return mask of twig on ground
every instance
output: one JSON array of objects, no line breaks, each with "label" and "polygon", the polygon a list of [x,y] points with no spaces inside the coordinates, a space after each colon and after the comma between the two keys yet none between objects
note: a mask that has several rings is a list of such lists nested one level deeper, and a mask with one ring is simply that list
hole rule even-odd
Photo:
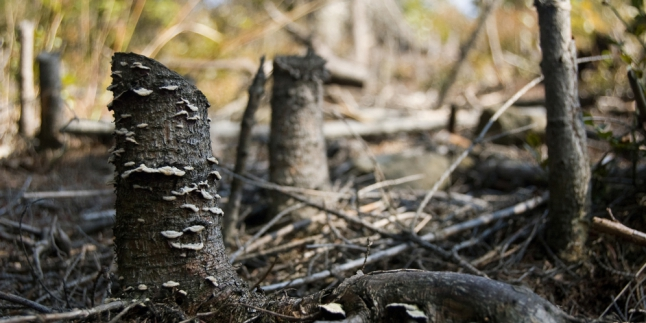
[{"label": "twig on ground", "polygon": [[25,306],[33,309],[41,313],[51,313],[53,312],[51,308],[45,306],[33,301],[24,298],[19,296],[7,293],[0,291],[0,299]]},{"label": "twig on ground", "polygon": [[543,80],[544,76],[541,75],[530,82],[515,94],[492,116],[468,149],[465,150],[442,175],[440,178],[426,195],[416,211],[416,217],[411,223],[410,230],[413,231],[418,218],[421,213],[436,192],[443,183],[473,149],[478,144],[483,140],[484,136],[488,131],[496,120],[515,102],[524,94]]},{"label": "twig on ground", "polygon": [[[309,237],[302,239],[294,240],[282,245],[277,246],[272,248],[266,249],[256,253],[243,255],[237,260],[242,261],[258,257],[271,255],[291,249],[323,238],[321,234]],[[269,235],[265,237],[270,237]]]},{"label": "twig on ground", "polygon": [[254,178],[248,174],[244,176],[237,174],[227,168],[223,167],[218,167],[221,171],[229,175],[239,179],[246,183],[266,189],[273,190],[285,193],[287,192],[292,193],[297,193],[307,195],[327,197],[340,197],[347,196],[347,193],[342,193],[327,191],[323,191],[311,189],[300,188],[289,186],[283,186],[272,183],[258,179]]},{"label": "twig on ground", "polygon": [[109,195],[114,194],[114,189],[106,189],[104,190],[84,190],[62,191],[54,191],[32,192],[28,192],[24,193],[22,197],[25,199],[34,199],[65,198],[84,197],[104,195]]},{"label": "twig on ground", "polygon": [[122,317],[131,309],[135,306],[139,304],[137,303],[132,303],[124,308],[124,309],[108,322],[109,323],[116,323],[120,321],[121,317]]},{"label": "twig on ground", "polygon": [[[602,319],[610,309],[616,302],[628,289],[633,282],[634,281],[629,281],[624,287],[618,295],[614,297],[611,303],[602,313],[599,317],[599,319]],[[638,280],[641,275],[646,269],[646,264],[645,262],[634,276],[633,280]],[[643,279],[638,281],[638,285],[639,284],[643,281]]]},{"label": "twig on ground", "polygon": [[590,227],[594,230],[600,232],[612,235],[632,242],[646,247],[646,234],[642,232],[628,227],[619,222],[597,217],[593,217]]},{"label": "twig on ground", "polygon": [[292,321],[305,321],[310,320],[316,316],[317,315],[311,315],[307,316],[299,317],[290,316],[271,311],[266,309],[250,305],[241,303],[236,304],[242,306],[249,308],[274,316],[278,317],[285,320]]},{"label": "twig on ground", "polygon": [[38,315],[31,315],[10,317],[10,318],[0,320],[0,323],[20,323],[36,321],[39,322],[45,322],[63,320],[82,319],[103,312],[118,309],[128,305],[128,301],[116,301],[109,303],[100,305],[93,308],[74,310],[69,312]]},{"label": "twig on ground", "polygon": [[[420,237],[422,240],[431,242],[440,240],[469,229],[488,224],[501,219],[520,214],[535,208],[546,202],[549,196],[548,192],[542,195],[534,197],[510,207],[491,213],[486,213],[474,219],[448,227],[436,233],[430,233]],[[299,278],[290,281],[269,285],[262,288],[267,291],[277,290],[289,286],[298,286],[329,277],[334,273],[338,273],[349,270],[360,268],[364,262],[364,258],[362,257],[334,267],[330,270],[325,270],[307,277]],[[394,256],[406,250],[411,247],[411,243],[403,243],[393,247],[374,253],[365,259],[366,264],[371,263]]]},{"label": "twig on ground", "polygon": [[384,187],[398,185],[418,180],[425,176],[422,174],[415,174],[392,180],[386,180],[375,183],[367,186],[359,190],[357,193],[358,196],[361,197],[367,193],[376,189],[379,189]]},{"label": "twig on ground", "polygon": [[376,227],[372,224],[364,220],[354,216],[352,216],[344,212],[331,209],[317,203],[310,201],[305,198],[298,195],[285,192],[281,192],[295,199],[308,205],[329,213],[341,218],[349,222],[360,225],[372,231],[388,237],[394,237],[394,234],[384,230]]},{"label": "twig on ground", "polygon": [[297,203],[280,212],[271,220],[266,224],[251,238],[240,248],[229,257],[229,262],[233,263],[238,256],[243,252],[255,241],[277,222],[285,215],[290,213],[304,206],[304,203]]},{"label": "twig on ground", "polygon": [[276,264],[279,258],[277,257],[275,257],[270,266],[258,280],[250,289],[249,287],[249,291],[252,291],[257,287],[265,280]]}]

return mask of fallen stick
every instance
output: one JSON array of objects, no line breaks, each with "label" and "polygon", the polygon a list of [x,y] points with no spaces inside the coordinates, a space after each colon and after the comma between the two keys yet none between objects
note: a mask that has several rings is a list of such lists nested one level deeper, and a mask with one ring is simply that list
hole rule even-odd
[{"label": "fallen stick", "polygon": [[624,225],[619,222],[597,217],[593,217],[591,225],[591,229],[603,233],[609,234],[632,242],[646,247],[646,234],[642,232],[628,227]]},{"label": "fallen stick", "polygon": [[38,315],[33,315],[9,317],[9,318],[0,320],[0,323],[12,323],[35,322],[45,322],[62,320],[81,319],[103,312],[122,308],[129,303],[126,301],[118,301],[100,305],[93,308],[74,310],[69,312]]},{"label": "fallen stick", "polygon": [[26,192],[23,196],[24,199],[33,199],[56,198],[61,198],[84,197],[115,194],[113,189],[106,189],[104,190],[84,190],[62,191],[54,191],[32,192]]}]

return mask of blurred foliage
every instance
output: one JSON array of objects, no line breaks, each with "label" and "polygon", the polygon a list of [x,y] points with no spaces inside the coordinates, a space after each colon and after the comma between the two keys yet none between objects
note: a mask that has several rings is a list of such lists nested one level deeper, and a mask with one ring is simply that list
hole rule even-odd
[{"label": "blurred foliage", "polygon": [[[105,107],[112,97],[105,89],[109,83],[109,61],[114,50],[140,52],[151,49],[156,40],[176,27],[198,24],[222,36],[218,39],[210,39],[194,32],[186,31],[160,41],[155,58],[168,61],[179,58],[209,60],[227,58],[247,58],[256,63],[260,55],[293,54],[302,52],[303,48],[292,40],[266,13],[264,0],[233,1],[229,0],[113,0],[97,1],[75,0],[0,0],[0,17],[3,82],[1,95],[13,102],[16,98],[19,45],[17,41],[17,24],[26,19],[36,22],[35,51],[60,51],[64,67],[63,79],[68,103],[79,117],[108,117]],[[374,61],[375,65],[389,65],[393,68],[388,78],[404,83],[413,90],[438,86],[455,58],[460,45],[472,31],[475,18],[464,15],[448,0],[399,0],[405,18],[414,31],[420,43],[427,47],[429,52],[397,55],[390,62]],[[474,84],[478,88],[496,87],[499,82],[512,83],[535,76],[540,59],[536,13],[531,0],[506,0],[493,16],[504,60],[501,65],[494,66],[487,33],[483,33],[467,63],[467,71],[460,76],[458,89]],[[599,55],[611,52],[612,48],[599,40],[618,39],[625,29],[610,8],[599,1],[578,1],[572,1],[572,27],[580,53],[587,55]],[[244,93],[249,79],[248,72],[207,68],[177,68],[178,72],[190,75],[217,109]],[[620,96],[625,90],[625,71],[619,63],[611,60],[594,63],[582,71],[583,86],[588,92]],[[639,37],[644,33],[646,22],[642,11],[627,3],[616,0],[617,11],[631,21],[630,31]],[[325,0],[272,0],[286,14],[298,12],[299,8]],[[312,22],[316,12],[305,11],[295,16],[296,23],[314,29]],[[624,51],[634,58],[634,46],[630,41],[619,40]],[[345,41],[351,45],[351,20],[346,27],[348,35]],[[375,51],[386,51],[384,43],[378,40]],[[481,5],[481,1],[475,1],[475,6]]]}]

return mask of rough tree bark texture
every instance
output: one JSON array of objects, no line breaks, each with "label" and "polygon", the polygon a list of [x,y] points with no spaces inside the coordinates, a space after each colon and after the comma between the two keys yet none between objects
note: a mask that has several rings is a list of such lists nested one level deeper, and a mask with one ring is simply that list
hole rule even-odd
[{"label": "rough tree bark texture", "polygon": [[38,135],[40,149],[53,149],[60,148],[63,144],[60,129],[64,126],[63,101],[61,97],[61,89],[62,87],[60,69],[60,55],[56,53],[40,53],[37,58],[39,65],[40,74],[39,78],[41,110],[41,124],[40,131]]},{"label": "rough tree bark texture", "polygon": [[[352,276],[332,292],[322,291],[304,298],[290,298],[278,293],[268,296],[248,289],[228,263],[224,248],[221,231],[222,212],[217,207],[216,181],[218,177],[213,168],[215,160],[211,155],[207,109],[209,105],[203,94],[180,76],[153,60],[136,54],[116,53],[112,62],[112,83],[109,88],[115,95],[109,107],[114,112],[116,144],[109,157],[115,166],[116,212],[115,238],[120,292],[117,297],[144,302],[150,311],[130,311],[129,315],[155,315],[150,321],[173,322],[193,318],[196,313],[209,312],[201,320],[212,322],[243,322],[310,321],[326,318],[318,306],[322,302],[335,302],[343,306],[350,322],[401,322],[412,314],[418,322],[568,322],[567,316],[546,301],[525,289],[477,277],[462,274],[414,271],[382,272]],[[288,316],[286,320],[247,306],[254,306]],[[131,320],[146,320],[140,316]]]},{"label": "rough tree bark texture", "polygon": [[[255,296],[249,292],[227,261],[221,230],[222,210],[217,207],[218,196],[215,185],[219,176],[212,167],[217,161],[211,154],[207,109],[210,105],[204,95],[180,76],[153,60],[134,54],[117,53],[113,56],[112,71],[113,81],[109,88],[115,96],[109,107],[114,111],[116,144],[110,158],[115,167],[116,209],[115,240],[121,288],[131,297],[169,300],[173,306],[181,305],[183,311],[194,314],[199,310],[207,311],[216,310],[228,319],[237,312],[246,312],[245,308],[231,306],[231,302],[245,302],[258,305]],[[235,293],[236,297],[230,297],[229,293]]]},{"label": "rough tree bark texture", "polygon": [[584,255],[584,246],[587,236],[588,227],[586,217],[588,211],[590,199],[589,181],[591,175],[587,157],[586,138],[581,108],[578,100],[576,52],[574,41],[571,34],[570,15],[570,0],[537,0],[535,4],[538,12],[540,35],[540,44],[543,56],[541,68],[545,77],[545,87],[547,118],[546,140],[549,158],[549,188],[551,197],[549,201],[549,222],[547,232],[548,243],[559,252],[562,257],[569,261],[576,261]]},{"label": "rough tree bark texture", "polygon": [[[249,152],[248,151],[251,140],[251,132],[255,121],[254,117],[265,91],[264,90],[266,79],[263,69],[265,59],[264,55],[260,61],[260,65],[256,74],[248,90],[249,98],[247,106],[244,112],[241,124],[236,155],[236,160],[234,168],[234,173],[242,175],[245,171]],[[239,212],[243,189],[243,182],[237,178],[233,178],[231,186],[231,191],[228,202],[225,209],[224,226],[225,242],[232,247],[234,244],[234,238],[237,234],[237,229],[236,225],[239,217]]]},{"label": "rough tree bark texture", "polygon": [[36,105],[36,97],[34,89],[34,79],[33,66],[34,56],[33,52],[34,48],[34,30],[35,26],[33,22],[29,21],[22,21],[19,26],[20,32],[20,42],[21,46],[20,55],[20,94],[21,112],[19,122],[19,133],[24,136],[30,138],[34,136],[38,126],[35,107]]},{"label": "rough tree bark texture", "polygon": [[[270,158],[270,180],[276,184],[312,189],[325,189],[329,187],[329,177],[324,135],[322,129],[323,120],[321,107],[323,90],[322,83],[327,76],[324,60],[310,51],[305,57],[291,56],[276,57],[274,61],[273,75],[274,81],[271,102],[272,112],[269,150]],[[272,207],[274,215],[292,204],[293,200],[277,192],[273,196]],[[307,217],[306,213],[312,213],[307,211],[300,214]]]}]

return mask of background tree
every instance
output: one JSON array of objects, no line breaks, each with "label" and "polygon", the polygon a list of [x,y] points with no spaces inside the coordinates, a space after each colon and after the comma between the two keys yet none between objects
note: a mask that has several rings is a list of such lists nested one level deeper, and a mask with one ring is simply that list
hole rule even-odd
[{"label": "background tree", "polygon": [[576,51],[575,43],[572,37],[570,23],[570,0],[537,0],[535,4],[538,12],[540,31],[540,44],[543,56],[541,68],[545,77],[545,95],[547,114],[546,142],[549,156],[549,188],[550,192],[549,209],[549,223],[546,232],[548,243],[559,252],[562,257],[570,261],[576,261],[584,255],[584,249],[588,228],[586,217],[590,202],[590,169],[587,155],[586,136],[578,94]]}]

